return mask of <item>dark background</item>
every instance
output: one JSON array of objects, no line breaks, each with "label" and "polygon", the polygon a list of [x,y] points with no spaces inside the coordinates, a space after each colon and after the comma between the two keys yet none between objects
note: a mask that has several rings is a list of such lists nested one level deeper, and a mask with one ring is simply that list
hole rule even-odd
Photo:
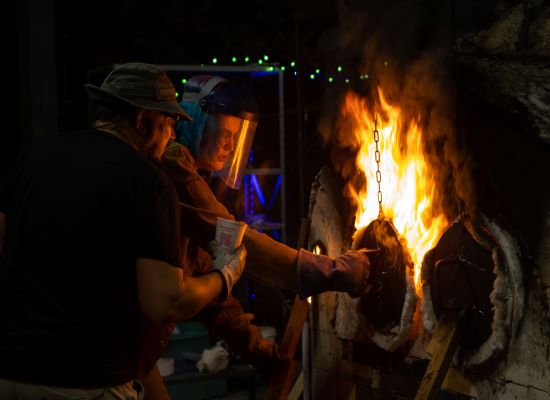
[{"label": "dark background", "polygon": [[[213,65],[212,58],[217,57],[219,65],[243,66],[247,64],[242,57],[250,57],[249,65],[268,55],[270,64],[287,67],[284,80],[285,100],[285,150],[287,221],[287,243],[295,247],[301,218],[305,216],[311,183],[326,159],[326,152],[316,131],[321,95],[328,82],[299,79],[303,66],[324,68],[320,37],[338,23],[336,2],[279,0],[273,1],[152,1],[55,1],[23,0],[10,4],[6,14],[12,22],[7,33],[8,75],[7,84],[11,95],[4,113],[13,123],[2,135],[0,145],[0,177],[4,173],[17,154],[35,139],[62,130],[77,129],[89,125],[87,100],[83,84],[89,82],[99,85],[114,64],[132,61],[177,65]],[[264,165],[278,167],[277,149],[272,146],[278,143],[278,131],[273,125],[276,81],[268,77],[253,83],[263,115],[254,140],[258,167]],[[256,322],[279,325],[282,317],[281,306],[267,289],[246,286],[239,295],[248,309],[263,315]],[[181,92],[182,83],[174,80],[177,90]],[[290,61],[295,61],[298,65],[292,69]],[[237,64],[231,61],[234,56],[239,58]],[[251,300],[251,292],[256,292],[255,300]]]},{"label": "dark background", "polygon": [[[475,177],[484,191],[495,190],[486,199],[486,209],[504,208],[514,223],[524,223],[525,236],[532,234],[526,214],[540,215],[547,205],[546,195],[530,196],[528,204],[520,194],[540,185],[546,180],[548,146],[529,133],[535,132],[526,123],[526,112],[507,111],[499,103],[501,94],[486,75],[474,80],[464,67],[453,63],[457,37],[485,31],[511,6],[522,4],[526,13],[526,22],[515,43],[516,53],[487,54],[477,48],[469,52],[472,58],[496,60],[504,64],[510,60],[526,63],[548,58],[529,51],[539,40],[530,34],[528,22],[536,18],[543,2],[536,0],[448,0],[337,0],[175,1],[119,1],[21,0],[5,4],[4,83],[4,125],[0,139],[0,171],[2,175],[17,153],[34,139],[57,131],[84,127],[90,122],[83,84],[89,82],[99,84],[114,64],[131,61],[179,65],[212,65],[213,56],[218,59],[217,65],[245,65],[243,57],[248,56],[252,64],[267,54],[270,62],[285,67],[285,152],[287,219],[287,244],[296,246],[300,220],[307,212],[310,188],[317,171],[327,162],[329,150],[320,139],[320,118],[337,111],[340,94],[349,88],[365,93],[371,84],[360,78],[366,65],[381,64],[366,56],[385,57],[394,63],[396,72],[425,51],[444,55],[452,96],[456,95],[463,139],[477,163]],[[273,94],[256,83],[264,108],[255,143],[263,161],[275,163],[270,157],[276,131],[271,126]],[[532,158],[541,162],[526,172],[522,161],[536,150],[542,154]],[[522,190],[509,189],[511,177],[520,182]],[[380,37],[375,50],[367,44],[373,35]],[[522,154],[515,155],[518,142],[527,143]],[[509,160],[518,160],[519,170]],[[237,64],[230,61],[233,56],[238,57]]]},{"label": "dark background", "polygon": [[[285,67],[285,152],[288,243],[295,246],[300,219],[306,214],[310,186],[315,175],[328,158],[318,134],[320,115],[336,111],[338,94],[351,87],[361,90],[367,85],[358,79],[366,62],[374,65],[376,60],[365,60],[365,47],[374,33],[382,38],[378,54],[406,65],[408,60],[429,49],[451,54],[454,35],[482,29],[494,22],[500,10],[519,1],[494,0],[484,1],[388,0],[319,0],[193,1],[189,0],[143,1],[99,0],[86,2],[63,0],[20,0],[5,7],[8,28],[5,55],[9,96],[4,113],[14,124],[2,135],[0,170],[2,174],[19,150],[33,139],[56,131],[82,127],[89,123],[87,101],[82,85],[87,82],[99,84],[114,64],[131,61],[184,65],[212,65],[213,56],[218,58],[218,65],[245,65],[243,57],[248,56],[252,64],[267,54],[270,62]],[[266,145],[260,152],[269,153],[272,137],[267,137],[260,122],[256,146]],[[262,119],[266,128],[271,109]],[[294,69],[289,66],[292,60],[298,64]],[[239,57],[237,63],[230,61],[233,56]],[[343,72],[337,72],[338,66],[343,66]],[[266,130],[273,137],[277,132]]]},{"label": "dark background", "polygon": [[[56,131],[79,128],[88,125],[88,109],[83,84],[89,82],[100,84],[115,63],[138,61],[159,64],[194,65],[212,65],[212,57],[218,57],[218,65],[246,65],[242,57],[248,56],[252,64],[267,54],[270,62],[286,66],[285,80],[286,148],[286,168],[293,173],[287,174],[288,228],[288,242],[294,245],[300,217],[304,215],[310,183],[324,161],[324,150],[316,133],[316,114],[319,109],[320,94],[327,83],[305,82],[293,75],[293,71],[302,69],[304,64],[322,66],[319,37],[337,23],[335,2],[331,1],[223,1],[109,1],[103,0],[84,2],[23,0],[11,5],[10,15],[16,23],[13,31],[8,33],[11,59],[8,83],[16,101],[10,101],[6,112],[16,124],[3,137],[0,170],[2,174],[18,152],[33,139]],[[290,61],[298,61],[298,66],[291,70]],[[237,64],[230,61],[233,56],[239,57]],[[262,122],[257,135],[262,137]]]}]

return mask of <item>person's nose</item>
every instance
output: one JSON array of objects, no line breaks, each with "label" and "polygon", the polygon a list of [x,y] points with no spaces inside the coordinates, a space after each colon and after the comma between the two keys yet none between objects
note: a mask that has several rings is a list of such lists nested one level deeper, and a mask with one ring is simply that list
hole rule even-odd
[{"label": "person's nose", "polygon": [[230,152],[234,150],[234,135],[230,135],[224,147],[225,149],[226,150]]}]

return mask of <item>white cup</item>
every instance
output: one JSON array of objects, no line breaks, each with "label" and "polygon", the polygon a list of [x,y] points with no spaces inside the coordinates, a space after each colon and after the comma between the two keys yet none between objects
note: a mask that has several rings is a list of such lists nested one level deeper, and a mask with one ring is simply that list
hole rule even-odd
[{"label": "white cup", "polygon": [[245,232],[247,227],[247,224],[243,222],[218,217],[217,221],[215,239],[221,244],[225,247],[232,251],[236,250],[240,246]]}]

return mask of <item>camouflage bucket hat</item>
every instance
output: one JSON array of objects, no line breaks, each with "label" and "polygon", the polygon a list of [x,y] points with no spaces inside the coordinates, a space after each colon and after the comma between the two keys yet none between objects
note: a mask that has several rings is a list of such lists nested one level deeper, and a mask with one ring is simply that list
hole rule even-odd
[{"label": "camouflage bucket hat", "polygon": [[139,108],[159,111],[179,116],[182,119],[191,120],[191,117],[178,105],[174,86],[164,71],[155,65],[133,62],[117,66],[107,77],[103,82],[100,87],[90,84],[85,84],[84,86],[91,101],[96,102],[108,101],[122,102]]}]

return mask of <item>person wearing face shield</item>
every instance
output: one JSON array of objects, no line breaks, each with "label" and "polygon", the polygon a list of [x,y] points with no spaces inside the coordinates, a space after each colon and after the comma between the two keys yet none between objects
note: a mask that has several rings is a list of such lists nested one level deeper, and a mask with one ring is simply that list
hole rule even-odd
[{"label": "person wearing face shield", "polygon": [[224,78],[205,75],[192,78],[187,82],[180,105],[191,112],[195,116],[190,124],[181,124],[177,126],[177,140],[187,148],[196,162],[197,169],[207,173],[216,172],[230,188],[239,189],[259,118],[259,111],[256,101],[244,87],[228,82]]},{"label": "person wearing face shield", "polygon": [[[187,81],[180,105],[191,117],[191,121],[180,121],[176,127],[176,140],[169,143],[163,156],[162,168],[175,185],[182,207],[182,217],[186,222],[182,227],[182,234],[188,250],[183,264],[189,266],[188,273],[199,275],[209,272],[211,260],[205,250],[215,234],[217,216],[234,219],[225,206],[219,202],[206,180],[213,171],[232,188],[239,188],[259,118],[259,110],[255,100],[249,91],[220,77],[200,74]],[[367,256],[355,251],[350,251],[336,258],[314,254],[304,249],[293,249],[249,227],[243,239],[247,254],[245,274],[252,280],[274,288],[298,293],[302,299],[327,291],[342,291],[354,296],[360,296],[365,292],[370,266]],[[231,348],[256,367],[261,376],[269,377],[261,372],[273,370],[273,361],[282,359],[276,344],[261,338],[259,329],[250,323],[253,316],[244,313],[240,304],[231,296],[224,301],[210,303],[199,315],[211,332],[223,338]]]}]

